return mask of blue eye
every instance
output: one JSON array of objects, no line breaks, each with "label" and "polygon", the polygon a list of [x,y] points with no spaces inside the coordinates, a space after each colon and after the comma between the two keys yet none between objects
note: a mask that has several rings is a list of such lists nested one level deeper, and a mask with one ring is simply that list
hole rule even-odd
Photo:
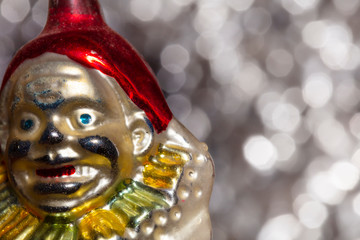
[{"label": "blue eye", "polygon": [[24,130],[28,130],[32,128],[34,124],[33,120],[29,119],[25,120],[21,120],[21,128]]},{"label": "blue eye", "polygon": [[92,119],[92,117],[88,114],[82,114],[80,117],[80,119],[81,123],[86,125],[90,123],[91,123]]}]

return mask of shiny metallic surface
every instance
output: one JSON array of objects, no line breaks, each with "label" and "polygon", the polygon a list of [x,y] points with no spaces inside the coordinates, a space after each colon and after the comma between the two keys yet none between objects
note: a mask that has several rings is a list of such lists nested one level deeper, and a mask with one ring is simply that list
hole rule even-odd
[{"label": "shiny metallic surface", "polygon": [[[173,117],[165,132],[155,133],[144,112],[131,101],[115,80],[97,70],[84,67],[65,56],[53,53],[46,53],[38,57],[24,61],[12,75],[2,94],[2,119],[9,119],[2,124],[3,134],[8,137],[2,139],[3,150],[11,187],[25,210],[39,216],[40,226],[33,225],[34,236],[39,238],[56,239],[60,237],[55,230],[44,231],[43,224],[48,224],[48,217],[67,219],[71,225],[71,229],[78,228],[79,234],[84,240],[97,238],[110,239],[117,235],[131,239],[178,239],[189,238],[196,232],[201,232],[198,239],[209,239],[211,234],[211,226],[208,208],[212,186],[214,169],[212,159],[204,146]],[[78,239],[74,230],[64,230],[61,234],[71,234],[71,239]],[[14,222],[18,237],[27,232]],[[190,195],[195,189],[191,183],[196,183],[196,191],[201,193],[196,199]],[[206,158],[200,165],[195,160],[199,157]],[[18,206],[15,202],[10,204],[9,208]],[[196,172],[202,172],[197,179]],[[129,180],[136,179],[139,183]],[[140,232],[136,227],[140,225]],[[138,176],[142,170],[143,175]]]},{"label": "shiny metallic surface", "polygon": [[[37,211],[52,208],[64,208],[69,210],[101,195],[108,195],[112,185],[118,184],[119,180],[130,176],[133,166],[131,159],[132,151],[131,136],[127,129],[120,99],[112,90],[112,86],[101,73],[88,70],[63,56],[49,53],[22,64],[12,76],[6,97],[8,101],[6,110],[10,119],[8,145],[6,152],[11,152],[11,145],[14,140],[30,143],[30,148],[23,158],[15,158],[10,155],[6,161],[14,187],[30,206],[34,206]],[[109,141],[102,144],[115,144],[114,155],[110,154],[100,157],[98,152],[87,152],[80,143],[82,139],[90,136],[97,136],[106,137]],[[59,171],[62,176],[40,176],[38,172],[52,171],[63,168],[65,165],[75,168],[74,174],[65,174]],[[22,129],[20,122],[28,119],[32,120],[35,124],[29,129]],[[88,114],[92,116],[92,121],[84,125],[80,120],[81,114]],[[76,183],[82,186],[74,193],[70,187]],[[54,191],[66,192],[66,194],[54,194]],[[55,140],[61,134],[61,139]],[[49,130],[49,125],[53,127]],[[115,134],[114,129],[118,129]]]},{"label": "shiny metallic surface", "polygon": [[[189,153],[190,157],[184,167],[183,174],[176,188],[176,194],[178,201],[175,205],[171,207],[169,211],[157,211],[151,217],[156,227],[150,239],[190,239],[195,238],[200,240],[211,239],[211,223],[207,205],[212,191],[213,179],[213,161],[206,148],[204,150],[204,143],[200,142],[188,132],[186,128],[174,118],[170,123],[166,132],[159,134],[159,142],[166,143],[171,146],[177,146]],[[189,178],[183,175],[190,172],[193,174],[198,171],[197,179]],[[146,235],[143,231],[138,237],[138,239],[145,239]],[[194,159],[202,159],[204,161],[200,163]],[[199,195],[199,190],[202,193]]]},{"label": "shiny metallic surface", "polygon": [[[358,142],[360,138],[359,95],[359,46],[358,27],[360,1],[356,0],[213,0],[146,0],[119,1],[101,0],[106,22],[137,48],[154,70],[171,109],[177,119],[181,122],[202,141],[207,142],[216,165],[216,176],[210,207],[213,230],[213,239],[250,239],[358,239],[360,235],[357,225],[360,213],[360,195],[358,190],[360,154]],[[15,50],[39,33],[46,20],[47,1],[2,0],[0,6],[0,70],[3,74]],[[181,205],[170,209],[168,221],[178,221],[182,219]],[[194,157],[194,163],[206,163],[204,156]]]}]

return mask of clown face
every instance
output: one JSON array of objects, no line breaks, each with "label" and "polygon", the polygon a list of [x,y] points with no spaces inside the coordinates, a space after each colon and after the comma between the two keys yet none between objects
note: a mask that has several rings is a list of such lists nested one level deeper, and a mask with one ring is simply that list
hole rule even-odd
[{"label": "clown face", "polygon": [[122,179],[129,176],[133,168],[132,163],[133,144],[131,139],[131,135],[125,123],[122,105],[109,80],[96,70],[90,70],[69,60],[65,61],[44,61],[23,69],[16,76],[16,83],[12,90],[8,112],[10,122],[7,149],[7,163],[10,181],[20,197],[31,208],[49,213],[59,213],[82,207],[86,203],[108,197],[114,185]]}]

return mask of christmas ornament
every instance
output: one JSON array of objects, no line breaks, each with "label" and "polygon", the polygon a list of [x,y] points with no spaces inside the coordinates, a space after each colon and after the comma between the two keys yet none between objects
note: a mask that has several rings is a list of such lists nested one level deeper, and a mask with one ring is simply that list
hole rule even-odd
[{"label": "christmas ornament", "polygon": [[131,46],[104,23],[96,0],[50,0],[47,24],[41,34],[18,52],[8,67],[3,80],[1,96],[1,148],[3,163],[0,167],[0,239],[211,239],[211,228],[208,206],[214,176],[213,163],[205,144],[198,141],[173,117],[153,75],[146,64]]}]

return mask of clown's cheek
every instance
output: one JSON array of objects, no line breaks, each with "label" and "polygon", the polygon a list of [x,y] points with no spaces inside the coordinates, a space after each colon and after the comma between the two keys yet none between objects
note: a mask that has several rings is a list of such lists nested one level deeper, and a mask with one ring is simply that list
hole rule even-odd
[{"label": "clown's cheek", "polygon": [[79,140],[79,144],[85,149],[89,151],[103,156],[107,158],[111,161],[112,166],[115,167],[119,155],[118,151],[113,142],[106,137],[94,136],[90,136],[80,139]]},{"label": "clown's cheek", "polygon": [[10,144],[9,146],[8,155],[9,159],[14,160],[25,157],[27,156],[30,149],[31,144],[30,141],[13,140]]}]

